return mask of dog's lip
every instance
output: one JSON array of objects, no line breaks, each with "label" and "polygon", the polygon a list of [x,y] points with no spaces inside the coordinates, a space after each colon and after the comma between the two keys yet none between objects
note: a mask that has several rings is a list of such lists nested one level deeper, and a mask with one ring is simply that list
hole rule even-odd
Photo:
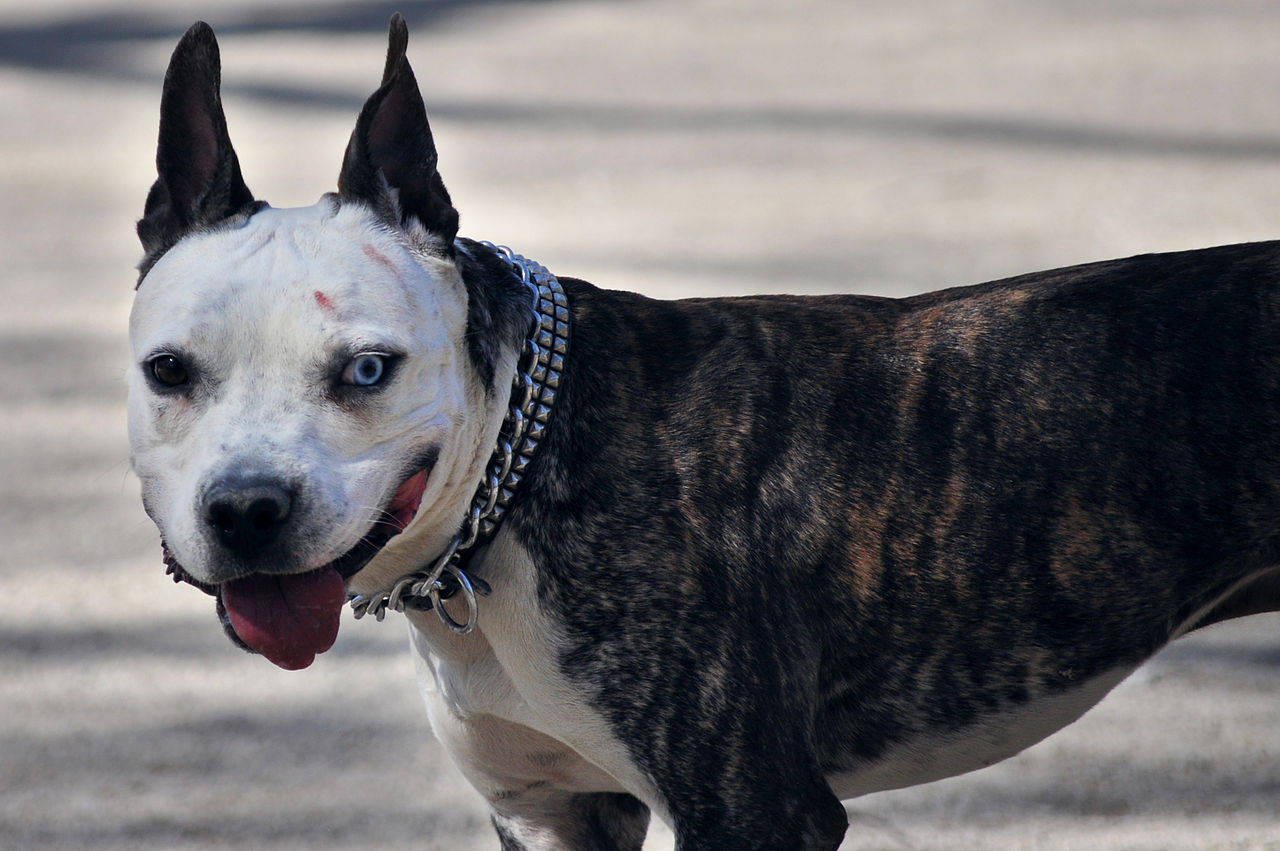
[{"label": "dog's lip", "polygon": [[331,563],[343,578],[348,581],[367,565],[390,540],[405,530],[417,514],[438,455],[438,449],[433,447],[417,457],[409,468],[412,472],[402,478],[402,482],[388,501],[380,515],[352,549]]}]

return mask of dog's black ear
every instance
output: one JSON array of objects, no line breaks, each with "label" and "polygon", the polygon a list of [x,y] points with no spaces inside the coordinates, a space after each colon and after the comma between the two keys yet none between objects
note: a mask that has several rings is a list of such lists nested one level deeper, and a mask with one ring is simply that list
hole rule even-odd
[{"label": "dog's black ear", "polygon": [[400,226],[407,227],[415,220],[450,250],[458,229],[458,215],[437,170],[437,154],[418,85],[406,56],[408,32],[404,19],[397,13],[390,21],[388,49],[381,87],[365,102],[345,153],[339,181],[340,196],[361,201],[388,216],[394,216]]},{"label": "dog's black ear", "polygon": [[253,196],[243,181],[238,160],[230,141],[220,95],[220,54],[214,33],[207,23],[197,22],[186,32],[175,49],[164,80],[156,161],[158,177],[147,196],[143,217],[136,227],[147,255],[144,268],[186,234],[196,229],[214,225],[254,203]]}]

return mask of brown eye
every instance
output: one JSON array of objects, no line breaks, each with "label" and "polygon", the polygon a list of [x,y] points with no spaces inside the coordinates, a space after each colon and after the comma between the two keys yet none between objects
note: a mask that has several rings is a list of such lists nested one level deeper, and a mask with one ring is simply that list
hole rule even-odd
[{"label": "brown eye", "polygon": [[187,369],[180,359],[173,355],[165,354],[154,358],[149,362],[152,375],[160,384],[169,387],[176,387],[187,383],[189,377]]}]

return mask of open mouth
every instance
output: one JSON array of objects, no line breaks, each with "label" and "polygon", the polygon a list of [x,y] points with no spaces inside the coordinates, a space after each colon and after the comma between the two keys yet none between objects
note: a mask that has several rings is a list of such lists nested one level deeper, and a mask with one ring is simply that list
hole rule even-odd
[{"label": "open mouth", "polygon": [[414,518],[420,506],[434,461],[432,457],[431,463],[404,481],[388,503],[379,518],[352,549],[329,565],[345,580],[349,580],[373,559],[391,539],[402,532]]},{"label": "open mouth", "polygon": [[212,586],[192,580],[166,550],[166,562],[175,579],[185,579],[217,597],[217,613],[231,639],[244,648],[259,653],[281,668],[295,670],[307,667],[336,641],[342,609],[346,599],[346,582],[365,566],[387,543],[411,524],[420,506],[435,459],[434,452],[414,466],[420,469],[403,481],[382,512],[356,546],[335,561],[305,573],[291,574],[256,573]]}]

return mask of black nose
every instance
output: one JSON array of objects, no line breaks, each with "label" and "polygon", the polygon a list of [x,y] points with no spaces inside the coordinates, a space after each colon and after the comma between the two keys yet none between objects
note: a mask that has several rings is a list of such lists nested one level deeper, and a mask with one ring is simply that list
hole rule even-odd
[{"label": "black nose", "polygon": [[223,479],[210,490],[205,498],[204,515],[205,521],[223,546],[242,556],[250,556],[260,553],[275,541],[286,524],[293,508],[294,490],[277,480],[261,478]]}]

